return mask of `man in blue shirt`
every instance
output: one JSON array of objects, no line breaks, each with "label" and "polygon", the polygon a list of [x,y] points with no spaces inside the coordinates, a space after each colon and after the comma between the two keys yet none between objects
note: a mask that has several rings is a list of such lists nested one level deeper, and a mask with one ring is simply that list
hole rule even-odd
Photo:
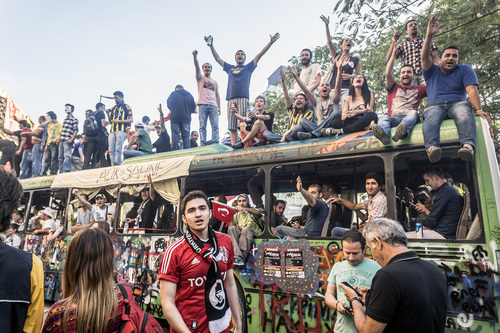
[{"label": "man in blue shirt", "polygon": [[249,88],[251,76],[257,65],[260,59],[267,51],[275,41],[279,39],[280,35],[277,32],[274,36],[270,36],[270,41],[254,59],[249,64],[245,65],[246,55],[242,50],[238,50],[235,55],[236,66],[228,64],[220,58],[214,48],[212,38],[205,38],[207,44],[210,48],[215,59],[223,68],[223,69],[228,75],[228,84],[226,98],[228,102],[228,125],[230,133],[231,145],[237,144],[237,137],[238,123],[236,117],[229,111],[232,106],[236,107],[238,114],[244,117],[249,106]]},{"label": "man in blue shirt", "polygon": [[304,226],[300,226],[297,221],[290,227],[281,225],[276,227],[275,234],[281,238],[288,236],[297,238],[311,236],[321,236],[322,229],[328,215],[328,206],[321,200],[322,196],[322,187],[316,183],[309,186],[307,192],[302,186],[302,181],[300,175],[297,178],[297,189],[310,207],[309,208],[306,218],[306,222]]},{"label": "man in blue shirt", "polygon": [[196,112],[196,106],[192,95],[184,89],[182,85],[177,85],[174,92],[171,93],[167,100],[167,107],[171,112],[170,119],[171,123],[172,145],[172,150],[180,150],[179,141],[180,137],[182,137],[183,147],[185,149],[190,148],[190,132],[191,114]]},{"label": "man in blue shirt", "polygon": [[[426,36],[422,50],[422,66],[424,78],[427,83],[428,106],[424,113],[423,134],[428,157],[433,164],[441,159],[441,152],[439,135],[441,120],[452,118],[455,122],[459,136],[461,147],[458,151],[460,158],[465,161],[472,161],[474,157],[474,151],[476,135],[476,129],[473,111],[479,116],[491,122],[490,118],[481,108],[481,104],[478,92],[478,82],[474,70],[468,65],[458,65],[459,59],[459,53],[457,48],[453,46],[448,47],[443,50],[439,66],[435,65],[431,56],[433,36],[439,31],[441,25],[437,26],[437,17],[432,16],[429,22]],[[468,95],[470,103],[466,100]]]}]

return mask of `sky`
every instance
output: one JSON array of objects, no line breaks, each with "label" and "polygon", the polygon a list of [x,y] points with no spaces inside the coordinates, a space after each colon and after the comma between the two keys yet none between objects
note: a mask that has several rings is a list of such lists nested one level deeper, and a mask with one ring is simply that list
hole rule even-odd
[{"label": "sky", "polygon": [[[296,1],[268,1],[256,0],[235,5],[235,1],[146,1],[112,0],[106,1],[0,0],[0,30],[2,34],[0,53],[0,85],[35,122],[39,116],[50,110],[55,111],[60,121],[64,118],[64,104],[69,103],[75,105],[75,115],[80,121],[80,132],[83,122],[85,109],[94,109],[100,95],[111,96],[117,89],[124,93],[126,103],[132,107],[135,122],[147,115],[152,119],[158,119],[157,107],[160,102],[166,111],[166,100],[177,84],[181,84],[197,99],[197,91],[192,51],[197,48],[200,63],[210,62],[213,66],[212,78],[218,81],[222,103],[221,134],[227,129],[227,109],[225,101],[227,85],[227,75],[215,61],[202,37],[213,35],[215,48],[223,60],[234,65],[234,54],[239,49],[246,51],[248,63],[269,41],[269,35],[279,32],[281,37],[261,59],[252,77],[250,92],[250,101],[267,89],[267,78],[281,65],[285,65],[292,56],[298,56],[303,48],[312,48],[326,43],[324,24],[318,17],[323,14],[331,17],[331,30],[335,29],[332,14],[334,3],[326,0]],[[191,129],[198,130],[198,117],[194,114]],[[115,103],[111,100],[103,100],[108,108]]]}]

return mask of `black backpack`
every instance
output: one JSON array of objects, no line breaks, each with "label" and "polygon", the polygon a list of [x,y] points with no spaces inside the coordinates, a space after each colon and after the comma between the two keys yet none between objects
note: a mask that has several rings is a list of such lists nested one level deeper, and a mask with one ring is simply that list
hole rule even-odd
[{"label": "black backpack", "polygon": [[99,133],[100,127],[96,118],[96,116],[98,113],[94,112],[89,115],[85,120],[83,126],[83,132],[86,136],[93,137],[98,135]]}]

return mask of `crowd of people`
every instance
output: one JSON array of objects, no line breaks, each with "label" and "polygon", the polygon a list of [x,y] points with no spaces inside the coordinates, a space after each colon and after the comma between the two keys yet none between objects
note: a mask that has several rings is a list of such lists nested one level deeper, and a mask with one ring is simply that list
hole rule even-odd
[{"label": "crowd of people", "polygon": [[[299,74],[295,68],[287,67],[294,78],[293,97],[289,95],[283,72],[281,83],[289,116],[287,130],[282,134],[273,133],[274,113],[265,111],[266,101],[261,95],[254,99],[254,110],[249,109],[249,88],[252,74],[261,58],[279,38],[279,34],[272,35],[263,49],[246,65],[246,53],[239,49],[235,55],[236,66],[223,61],[215,49],[213,37],[205,38],[215,60],[229,76],[226,95],[231,146],[236,149],[290,141],[345,134],[369,129],[384,144],[390,144],[390,128],[397,127],[391,141],[395,142],[408,138],[414,125],[421,121],[418,108],[423,98],[429,99],[423,115],[423,135],[429,160],[434,163],[440,160],[441,154],[439,131],[441,121],[448,118],[454,119],[459,133],[460,148],[457,153],[465,162],[474,158],[475,137],[474,114],[491,121],[481,107],[476,74],[470,65],[459,64],[459,51],[455,46],[444,47],[439,57],[432,37],[441,29],[436,17],[430,18],[425,38],[420,35],[418,23],[412,19],[405,24],[406,38],[398,44],[401,32],[396,30],[387,54],[386,81],[388,108],[386,115],[379,116],[375,112],[375,97],[361,71],[361,60],[350,53],[353,44],[350,38],[343,38],[338,51],[332,44],[329,27],[329,18],[321,16],[326,28],[327,43],[333,64],[322,74],[320,66],[312,62],[313,52],[307,48],[301,51],[300,58],[303,67]],[[78,134],[80,121],[73,116],[74,105],[65,104],[66,117],[61,124],[52,110],[39,117],[37,127],[32,130],[26,120],[19,121],[19,131],[3,130],[5,134],[18,136],[18,146],[1,139],[2,165],[11,159],[21,179],[110,165],[118,165],[126,158],[197,146],[198,131],[191,131],[191,116],[198,108],[200,145],[219,143],[219,118],[221,114],[221,103],[217,81],[212,78],[212,65],[207,62],[200,67],[197,50],[193,50],[193,55],[198,93],[198,101],[181,85],[177,85],[166,101],[169,112],[166,118],[159,104],[159,120],[152,122],[148,116],[133,124],[132,108],[124,102],[124,94],[117,90],[113,95],[116,105],[107,110],[103,103],[96,103],[95,110],[87,110],[82,134]],[[401,58],[400,83],[396,82],[393,70],[396,58]],[[149,132],[156,130],[159,139],[152,144]],[[170,121],[171,139],[165,128],[165,121]],[[206,128],[209,122],[212,130],[210,138]]]}]

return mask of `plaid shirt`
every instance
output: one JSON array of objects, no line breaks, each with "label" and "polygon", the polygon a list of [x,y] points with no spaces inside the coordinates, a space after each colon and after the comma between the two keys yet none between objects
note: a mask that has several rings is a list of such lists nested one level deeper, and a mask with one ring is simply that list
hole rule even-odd
[{"label": "plaid shirt", "polygon": [[368,222],[375,218],[387,217],[388,213],[387,206],[387,200],[385,195],[380,191],[373,197],[363,202],[363,207],[368,213]]},{"label": "plaid shirt", "polygon": [[78,132],[78,120],[72,114],[68,114],[68,116],[64,119],[63,123],[60,137],[60,141],[64,142],[70,139],[75,131]]},{"label": "plaid shirt", "polygon": [[[419,75],[422,73],[421,66],[421,53],[423,45],[424,39],[421,37],[413,41],[407,37],[397,48],[398,52],[399,50],[397,57],[401,57],[403,61],[403,64],[408,64],[412,66],[415,70],[415,74]],[[432,47],[432,51],[437,50],[436,46],[433,42]]]}]

